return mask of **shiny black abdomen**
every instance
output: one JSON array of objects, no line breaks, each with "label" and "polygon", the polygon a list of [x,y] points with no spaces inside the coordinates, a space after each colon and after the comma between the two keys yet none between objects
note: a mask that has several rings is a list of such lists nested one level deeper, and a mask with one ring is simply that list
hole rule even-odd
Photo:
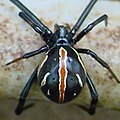
[{"label": "shiny black abdomen", "polygon": [[[70,101],[76,97],[77,96],[78,96],[81,90],[84,85],[86,79],[85,70],[82,62],[80,57],[74,48],[73,48],[69,46],[61,45],[63,46],[58,46],[51,49],[46,53],[46,57],[41,66],[39,67],[38,72],[38,80],[39,84],[41,87],[43,93],[51,100],[58,103],[64,103]],[[66,79],[64,79],[64,94],[63,92],[64,97],[62,101],[60,99],[60,92],[62,92],[62,90],[60,90],[60,82],[61,84],[60,77],[60,72],[59,74],[60,66],[60,50],[63,49],[66,53],[66,63],[65,61],[66,66],[65,71],[66,69]]]}]

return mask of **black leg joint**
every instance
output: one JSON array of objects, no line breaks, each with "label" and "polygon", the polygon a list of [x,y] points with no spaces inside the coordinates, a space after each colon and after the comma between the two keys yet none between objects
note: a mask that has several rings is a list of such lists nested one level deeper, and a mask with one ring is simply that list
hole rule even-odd
[{"label": "black leg joint", "polygon": [[89,55],[96,60],[104,67],[108,69],[109,69],[109,65],[105,62],[99,57],[98,57],[96,53],[89,49],[75,49],[80,53],[81,53]]},{"label": "black leg joint", "polygon": [[41,53],[44,52],[49,49],[49,46],[46,45],[41,48],[37,50],[33,51],[29,53],[27,53],[23,55],[23,59],[25,59],[29,58],[33,56]]},{"label": "black leg joint", "polygon": [[88,54],[96,60],[104,67],[108,69],[109,67],[110,66],[99,57],[98,58],[97,54],[90,50],[87,50],[87,54]]}]

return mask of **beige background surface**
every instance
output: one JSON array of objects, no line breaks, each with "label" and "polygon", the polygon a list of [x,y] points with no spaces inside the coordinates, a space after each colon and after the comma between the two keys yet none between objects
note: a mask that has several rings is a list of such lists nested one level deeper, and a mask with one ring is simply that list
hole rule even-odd
[{"label": "beige background surface", "polygon": [[[45,43],[41,39],[38,34],[37,34],[18,16],[19,9],[12,4],[9,0],[1,0],[0,3],[0,61],[1,59],[0,66],[0,103],[2,107],[0,107],[1,111],[7,109],[12,112],[15,109],[11,106],[15,106],[16,101],[8,100],[2,101],[2,99],[9,99],[14,98],[14,99],[18,98],[20,93],[35,67],[42,61],[42,57],[44,54],[36,56],[27,60],[20,61],[14,64],[7,67],[5,65],[7,62],[27,52],[37,49]],[[119,50],[120,44],[120,14],[119,10],[120,2],[118,1],[111,1],[107,0],[103,1],[99,0],[85,21],[81,28],[81,29],[85,28],[88,24],[97,18],[101,15],[105,13],[109,16],[108,22],[108,26],[109,27],[105,28],[103,22],[99,25],[93,30],[77,44],[76,47],[89,48],[93,50],[108,63],[112,67],[119,79],[120,77],[120,48]],[[65,2],[57,0],[49,1],[51,0],[42,0],[40,1],[36,0],[32,1],[32,4],[27,0],[23,3],[40,18],[49,28],[53,29],[54,23],[62,24],[69,23],[71,27],[76,21],[79,16],[89,1],[88,0],[84,1],[79,1],[65,0]],[[88,56],[82,55],[82,57],[84,60],[85,66],[87,70],[94,82],[98,92],[99,96],[99,100],[98,107],[106,109],[100,112],[104,113],[107,109],[120,110],[120,85],[116,83],[115,79],[112,79],[108,71],[103,68],[95,61]],[[34,100],[41,100],[43,104],[42,108],[46,105],[47,110],[47,102],[44,104],[44,101],[47,101],[40,91],[36,83],[35,83],[28,97],[29,99]],[[90,101],[89,91],[85,85],[85,88],[81,94],[73,103],[81,105],[88,105]],[[36,102],[39,106],[35,105],[36,107],[41,106],[41,103]],[[39,111],[42,110],[41,108],[35,108]],[[31,112],[34,111],[35,107],[32,109],[31,107]],[[57,114],[59,117],[58,113],[63,114],[59,110]],[[4,113],[5,112],[0,112],[0,115]],[[36,113],[38,116],[39,114],[37,111]],[[70,109],[69,106],[66,110]],[[49,105],[52,107],[52,103]],[[26,115],[30,113],[25,113]],[[6,106],[4,109],[4,105]]]}]

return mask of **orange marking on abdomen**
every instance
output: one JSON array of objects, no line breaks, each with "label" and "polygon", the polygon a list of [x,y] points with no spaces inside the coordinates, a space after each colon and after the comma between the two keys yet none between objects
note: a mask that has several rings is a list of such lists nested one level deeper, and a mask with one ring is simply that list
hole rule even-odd
[{"label": "orange marking on abdomen", "polygon": [[59,102],[62,103],[64,102],[65,91],[66,85],[67,71],[66,64],[67,56],[67,52],[64,48],[60,48],[59,55],[60,55],[60,59],[58,60],[60,60],[59,65],[59,78],[60,76],[59,81]]}]

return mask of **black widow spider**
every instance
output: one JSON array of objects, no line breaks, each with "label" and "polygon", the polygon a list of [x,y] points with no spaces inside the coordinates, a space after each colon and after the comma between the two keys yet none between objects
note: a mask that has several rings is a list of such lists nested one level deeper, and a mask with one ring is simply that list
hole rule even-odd
[{"label": "black widow spider", "polygon": [[98,24],[103,21],[105,21],[105,25],[107,25],[107,15],[105,14],[100,17],[93,22],[89,24],[86,28],[76,35],[76,33],[81,26],[87,16],[93,7],[97,0],[91,0],[76,23],[73,27],[72,29],[67,29],[69,28],[63,26],[55,25],[55,31],[53,32],[47,27],[30,11],[19,1],[17,0],[9,0],[12,2],[18,7],[20,8],[22,12],[19,12],[19,16],[24,20],[42,37],[46,44],[46,45],[42,47],[37,50],[27,53],[22,56],[11,61],[6,64],[7,65],[22,59],[26,59],[46,51],[46,56],[42,64],[37,66],[24,88],[20,96],[18,105],[15,111],[17,113],[15,114],[20,114],[24,108],[25,100],[34,81],[36,77],[43,93],[46,96],[51,100],[58,103],[65,103],[70,101],[77,97],[80,93],[86,82],[87,84],[89,89],[92,97],[91,103],[89,108],[88,111],[90,114],[94,114],[95,112],[96,105],[98,100],[98,95],[94,85],[92,81],[84,67],[84,65],[80,56],[79,53],[87,54],[94,58],[97,61],[110,72],[114,79],[119,83],[120,83],[120,82],[112,70],[106,62],[105,62],[100,58],[92,51],[88,49],[76,48],[74,48],[74,45],[79,41],[90,31]]}]

